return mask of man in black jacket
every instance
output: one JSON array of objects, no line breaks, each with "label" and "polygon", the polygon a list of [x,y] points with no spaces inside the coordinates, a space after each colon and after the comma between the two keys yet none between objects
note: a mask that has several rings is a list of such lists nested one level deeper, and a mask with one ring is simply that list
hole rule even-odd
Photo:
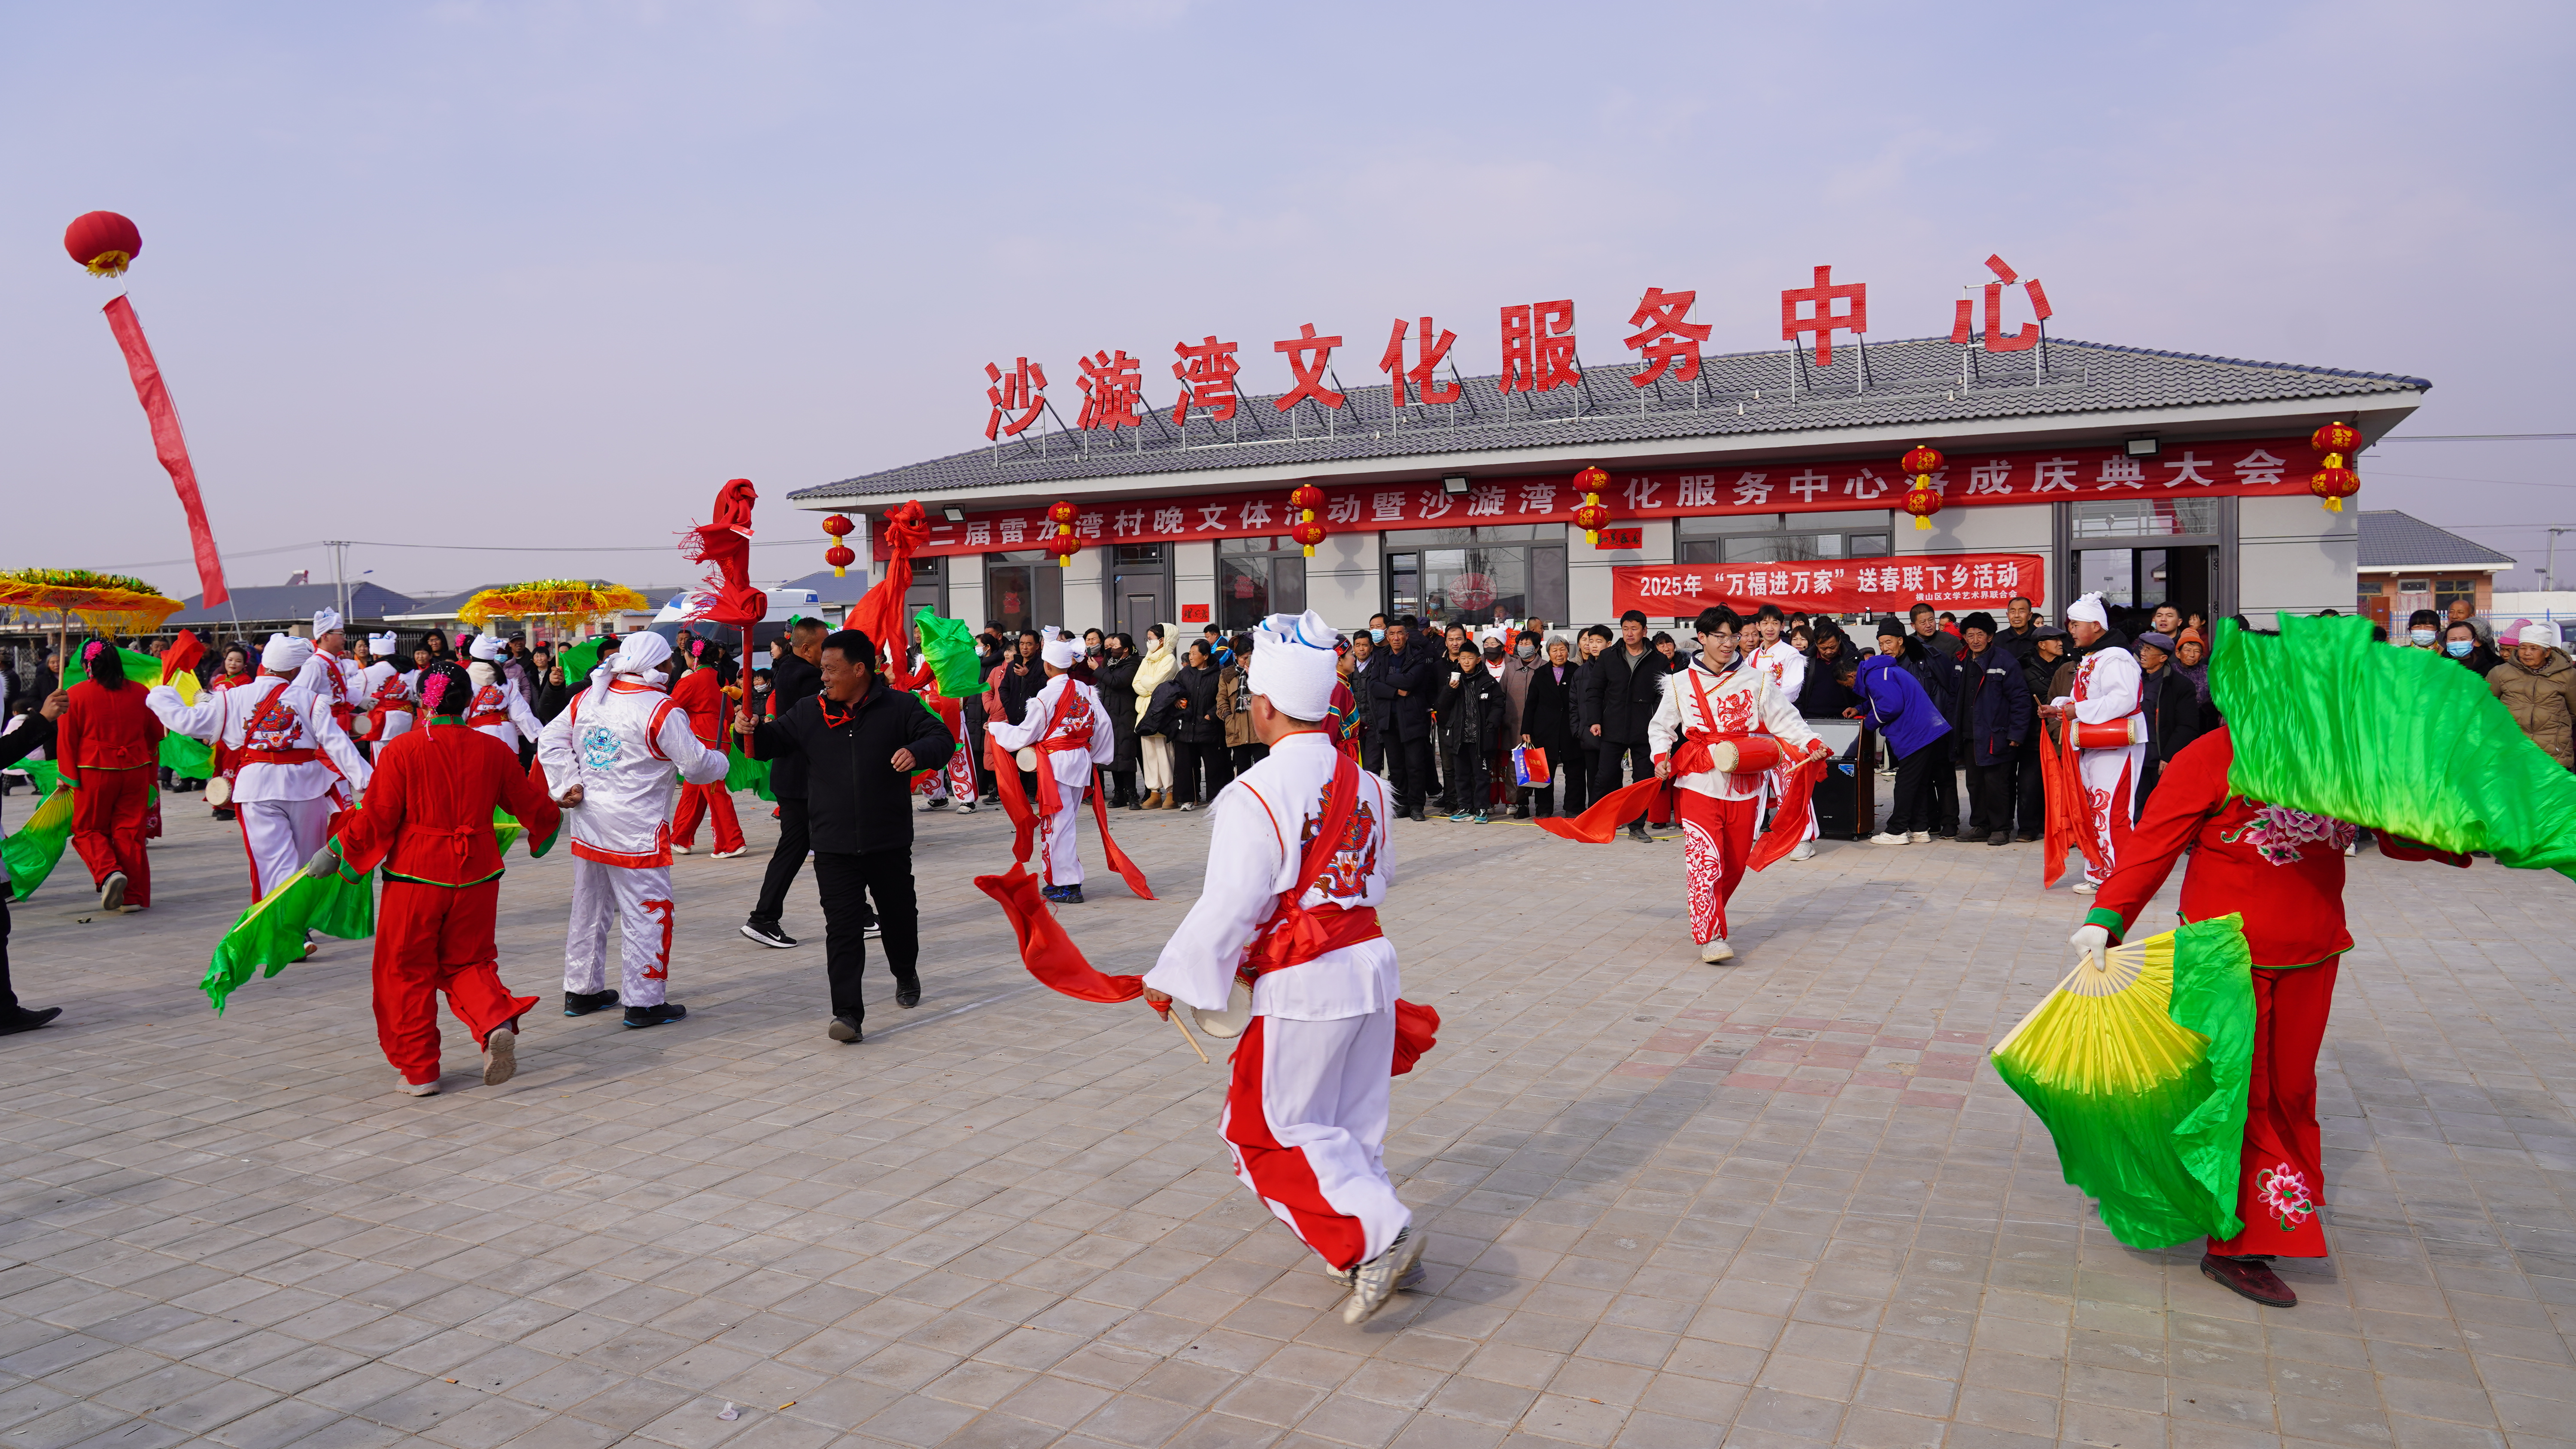
[{"label": "man in black jacket", "polygon": [[909,856],[913,830],[910,777],[916,771],[943,767],[956,746],[943,723],[914,696],[888,687],[877,675],[877,649],[863,632],[845,629],[828,635],[820,649],[821,690],[775,720],[759,721],[745,707],[735,723],[756,758],[779,760],[795,754],[804,760],[808,819],[825,919],[825,940],[833,1019],[827,1033],[837,1042],[861,1041],[864,1011],[861,992],[868,899],[872,895],[899,1007],[910,1008],[920,1000],[917,900]]},{"label": "man in black jacket", "polygon": [[[1625,761],[1638,781],[1654,778],[1654,765],[1646,729],[1662,699],[1661,679],[1668,670],[1666,658],[1647,642],[1647,617],[1639,610],[1629,610],[1621,618],[1621,639],[1600,653],[1581,678],[1581,710],[1588,732],[1601,743],[1590,796],[1596,800],[1622,786],[1621,767]],[[1630,822],[1627,831],[1633,840],[1651,841],[1644,816]]]},{"label": "man in black jacket", "polygon": [[[10,930],[9,900],[12,893],[5,863],[0,863],[0,1036],[40,1028],[60,1014],[60,1008],[28,1009],[22,1006],[14,992],[9,972],[8,945]],[[56,688],[36,697],[41,701],[17,728],[0,738],[0,768],[11,766],[36,749],[49,747],[55,739],[55,723],[67,705],[68,695]]]},{"label": "man in black jacket", "polygon": [[[740,933],[762,945],[785,949],[799,944],[780,927],[786,894],[811,849],[806,798],[807,768],[803,755],[791,753],[773,763],[769,782],[778,807],[779,835],[754,908]],[[784,651],[772,661],[772,715],[781,719],[822,688],[818,659],[829,627],[819,619],[800,617],[791,626]]]},{"label": "man in black jacket", "polygon": [[1433,780],[1430,713],[1436,688],[1446,677],[1437,651],[1413,648],[1413,617],[1407,614],[1388,627],[1385,665],[1372,669],[1369,680],[1377,726],[1383,730],[1387,764],[1396,795],[1398,814],[1417,821],[1424,819],[1423,802]]}]

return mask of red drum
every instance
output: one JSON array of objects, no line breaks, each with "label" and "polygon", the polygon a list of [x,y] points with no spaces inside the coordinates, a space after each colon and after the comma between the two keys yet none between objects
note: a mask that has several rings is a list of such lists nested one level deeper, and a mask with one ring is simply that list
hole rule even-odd
[{"label": "red drum", "polygon": [[1771,770],[1783,761],[1785,753],[1776,738],[1768,735],[1754,735],[1717,742],[1710,747],[1710,759],[1715,770],[1725,773],[1756,773]]},{"label": "red drum", "polygon": [[2137,715],[2123,720],[2100,723],[2080,723],[2075,726],[2075,744],[2080,749],[2119,749],[2146,741],[2146,727],[2143,715]]}]

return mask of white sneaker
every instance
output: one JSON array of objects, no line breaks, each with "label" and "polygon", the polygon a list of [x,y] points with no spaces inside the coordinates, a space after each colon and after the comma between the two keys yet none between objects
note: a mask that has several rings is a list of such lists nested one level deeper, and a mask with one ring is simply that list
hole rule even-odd
[{"label": "white sneaker", "polygon": [[105,912],[118,912],[122,909],[129,879],[123,871],[117,870],[109,873],[100,886],[100,909]]},{"label": "white sneaker", "polygon": [[1195,802],[1185,802],[1177,808],[1183,812],[1190,812],[1196,810],[1197,806]]},{"label": "white sneaker", "polygon": [[1930,832],[1918,831],[1910,833],[1909,838],[1910,843],[1929,843],[1932,838]]},{"label": "white sneaker", "polygon": [[687,845],[673,844],[670,848],[674,855],[685,856],[693,854],[693,847]]},{"label": "white sneaker", "polygon": [[408,1096],[421,1097],[439,1094],[440,1084],[435,1080],[424,1083],[415,1083],[400,1079],[397,1085],[397,1092]]},{"label": "white sneaker", "polygon": [[1869,843],[1880,845],[1903,845],[1909,843],[1909,838],[1906,834],[1897,832],[1882,832],[1871,837]]},{"label": "white sneaker", "polygon": [[2097,887],[2092,883],[2085,880],[2079,880],[2073,887],[2073,891],[2080,895],[2090,895],[2096,893]]},{"label": "white sneaker", "polygon": [[1345,1325],[1362,1324],[1392,1300],[1400,1280],[1417,1265],[1423,1249],[1423,1237],[1414,1233],[1414,1225],[1408,1225],[1379,1257],[1360,1264],[1353,1274],[1352,1295],[1342,1312]]},{"label": "white sneaker", "polygon": [[1718,964],[1733,958],[1736,954],[1725,939],[1721,937],[1712,939],[1701,947],[1700,954],[1702,961],[1709,964]]},{"label": "white sneaker", "polygon": [[736,858],[747,853],[747,846],[730,851],[718,851],[713,853],[711,858],[720,860]]},{"label": "white sneaker", "polygon": [[1815,855],[1813,841],[1801,841],[1798,845],[1786,858],[1791,861],[1805,861],[1813,859]]},{"label": "white sneaker", "polygon": [[485,1046],[487,1060],[483,1076],[484,1085],[495,1086],[505,1083],[514,1076],[516,1068],[515,1053],[516,1033],[512,1028],[502,1027],[493,1030],[487,1036]]}]

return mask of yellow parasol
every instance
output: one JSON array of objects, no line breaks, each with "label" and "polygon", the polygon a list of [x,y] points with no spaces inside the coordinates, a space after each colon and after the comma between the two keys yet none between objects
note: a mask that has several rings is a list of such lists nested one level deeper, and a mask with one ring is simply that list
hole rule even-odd
[{"label": "yellow parasol", "polygon": [[617,585],[600,585],[581,580],[540,580],[480,590],[459,609],[459,619],[478,628],[487,627],[493,620],[542,618],[575,622],[598,615],[645,609],[646,601],[633,589]]},{"label": "yellow parasol", "polygon": [[0,572],[0,611],[54,629],[68,678],[68,633],[74,618],[90,631],[127,635],[156,632],[170,616],[185,607],[180,601],[161,595],[153,585],[139,579],[76,569],[30,569]]}]

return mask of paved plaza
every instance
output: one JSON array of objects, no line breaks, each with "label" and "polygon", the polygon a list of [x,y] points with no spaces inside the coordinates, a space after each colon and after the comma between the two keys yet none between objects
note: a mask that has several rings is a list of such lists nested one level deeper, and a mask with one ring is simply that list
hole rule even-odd
[{"label": "paved plaza", "polygon": [[[1442,1014],[1439,1048],[1396,1086],[1388,1163],[1430,1231],[1428,1287],[1356,1330],[1339,1322],[1337,1285],[1231,1178],[1215,1129],[1225,1078],[1143,1007],[1080,1004],[1033,985],[973,875],[1007,863],[1009,830],[996,813],[921,820],[925,1000],[904,1013],[877,967],[863,1045],[828,1042],[818,914],[808,874],[786,917],[808,946],[772,952],[738,937],[773,831],[754,811],[751,857],[680,860],[672,993],[693,1015],[647,1033],[557,1014],[569,868],[514,853],[502,894],[503,977],[542,998],[514,1081],[492,1090],[451,1020],[444,1095],[401,1098],[374,1042],[364,943],[336,943],[211,1013],[194,987],[215,938],[245,902],[239,837],[175,798],[148,913],[90,919],[76,859],[17,913],[13,957],[28,1002],[67,1008],[54,1028],[0,1041],[0,1449],[77,1445],[848,1446],[1484,1449],[1507,1439],[1591,1447],[2246,1449],[2290,1441],[2407,1449],[2576,1443],[2576,1219],[2570,1052],[2576,887],[2561,876],[2354,860],[2354,933],[2322,1062],[2332,1261],[2283,1267],[2303,1305],[2263,1311],[2200,1277],[2196,1249],[2135,1253],[2106,1234],[1983,1053],[2066,969],[2080,898],[2038,891],[2035,847],[1833,845],[1749,879],[1735,909],[1736,964],[1704,967],[1686,938],[1678,841],[1579,848],[1520,825],[1400,824],[1389,925],[1412,997]],[[1139,903],[1093,861],[1092,901],[1063,918],[1104,970],[1140,973],[1198,891],[1203,815],[1119,814],[1116,826],[1165,899]]]}]

